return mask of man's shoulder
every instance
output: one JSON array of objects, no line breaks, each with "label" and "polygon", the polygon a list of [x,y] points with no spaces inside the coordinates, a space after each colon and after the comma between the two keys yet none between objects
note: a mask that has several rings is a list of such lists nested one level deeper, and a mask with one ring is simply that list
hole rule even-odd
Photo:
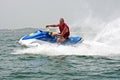
[{"label": "man's shoulder", "polygon": [[64,23],[65,26],[68,26],[68,24]]}]

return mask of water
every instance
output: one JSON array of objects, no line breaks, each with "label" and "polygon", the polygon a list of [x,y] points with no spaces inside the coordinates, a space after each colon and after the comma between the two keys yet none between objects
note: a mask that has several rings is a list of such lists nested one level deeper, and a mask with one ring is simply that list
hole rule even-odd
[{"label": "water", "polygon": [[[0,14],[0,71],[0,80],[120,80],[120,14],[120,0],[75,0],[77,1],[69,0],[58,0],[60,1],[54,0],[48,2],[48,0],[41,0],[31,1],[33,0],[23,2],[22,0],[6,1],[1,0]],[[61,17],[63,17],[70,27],[71,35],[76,36],[82,36],[84,40],[81,44],[79,43],[76,45],[71,46],[67,46],[51,44],[46,43],[34,48],[25,48],[20,46],[18,42],[21,37],[35,31],[39,29],[25,28],[26,26],[35,27],[46,24],[54,23],[58,22],[57,20]],[[10,30],[1,30],[5,28]],[[17,28],[22,28],[24,29],[15,29]],[[11,28],[15,28],[12,31]]]},{"label": "water", "polygon": [[[85,38],[84,39],[83,43],[75,45],[76,46],[64,46],[62,45],[58,46],[51,44],[45,44],[38,46],[40,47],[28,48],[24,48],[19,45],[18,42],[19,39],[26,34],[30,33],[38,29],[36,29],[8,30],[0,31],[0,59],[0,80],[119,80],[120,78],[120,53],[119,48],[120,50],[119,43],[120,45],[119,38],[119,32],[120,28],[119,23],[119,19],[117,20],[112,22],[105,25],[104,24],[105,28],[101,29],[101,31],[95,33],[87,34],[90,33],[86,31],[77,32],[77,30],[76,29],[76,33],[72,32],[72,35],[81,35]],[[108,30],[111,30],[112,27],[112,32]],[[109,26],[111,28],[106,28]],[[112,26],[116,25],[116,27]]]}]

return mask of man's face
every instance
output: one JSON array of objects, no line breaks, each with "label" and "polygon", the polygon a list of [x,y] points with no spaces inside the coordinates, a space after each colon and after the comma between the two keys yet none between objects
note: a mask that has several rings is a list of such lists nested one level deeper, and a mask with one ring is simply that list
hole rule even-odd
[{"label": "man's face", "polygon": [[61,20],[59,21],[61,25],[64,24],[64,20],[63,19],[59,19]]}]

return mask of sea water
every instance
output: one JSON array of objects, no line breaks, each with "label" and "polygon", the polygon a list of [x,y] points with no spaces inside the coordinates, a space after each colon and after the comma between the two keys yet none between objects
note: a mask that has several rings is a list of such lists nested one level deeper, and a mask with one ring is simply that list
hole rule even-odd
[{"label": "sea water", "polygon": [[[78,35],[83,37],[84,41],[75,45],[59,45],[46,43],[38,46],[38,47],[25,48],[21,46],[20,46],[18,42],[21,37],[32,32],[36,31],[38,29],[27,29],[7,30],[1,30],[0,33],[0,80],[120,80],[120,48],[119,43],[120,45],[119,38],[120,40],[119,34],[120,26],[119,24],[120,20],[118,19],[114,21],[107,24],[102,25],[100,26],[106,27],[96,32],[93,30],[93,33],[88,33],[90,32],[83,30],[87,28],[85,26],[80,28],[76,27],[81,31],[72,32],[71,35]],[[93,28],[89,26],[90,27],[92,31]]]},{"label": "sea water", "polygon": [[[32,0],[24,0],[25,2],[21,0],[17,0],[11,1],[13,0],[5,1],[1,0],[0,11],[0,16],[1,14],[0,21],[0,80],[120,80],[120,5],[120,0],[73,0],[53,0],[49,2],[48,0],[34,0],[32,3]],[[70,26],[71,36],[79,36],[83,37],[84,41],[75,45],[59,45],[46,43],[38,46],[38,47],[27,48],[20,46],[18,42],[20,38],[27,34],[29,34],[39,29],[28,29],[24,27],[32,26],[33,28],[37,25],[48,24],[57,23],[60,16],[64,18],[66,23]],[[18,28],[22,27],[24,29],[12,29],[2,30],[2,28]]]}]

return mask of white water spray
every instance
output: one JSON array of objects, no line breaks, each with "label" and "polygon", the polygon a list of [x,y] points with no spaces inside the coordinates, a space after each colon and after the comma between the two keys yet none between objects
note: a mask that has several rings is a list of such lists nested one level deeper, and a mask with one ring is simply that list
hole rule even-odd
[{"label": "white water spray", "polygon": [[[87,26],[85,26],[82,24],[81,28],[79,27],[76,28],[81,29],[80,32],[80,34],[76,29],[77,34],[80,35],[82,34],[82,36],[84,39],[85,40],[81,43],[74,46],[69,46],[59,45],[59,46],[55,44],[48,44],[48,43],[37,46],[39,47],[29,48],[15,50],[15,53],[13,54],[37,54],[53,56],[60,55],[103,55],[101,56],[106,55],[115,55],[120,54],[120,45],[119,47],[120,43],[120,35],[119,37],[120,31],[120,19],[115,19],[117,20],[114,20],[110,22],[103,25],[104,24],[100,25],[98,24]],[[87,31],[84,31],[88,28],[92,30],[91,34],[88,34],[91,32]],[[85,25],[93,24],[95,22],[89,22],[90,20]],[[94,29],[96,29],[96,32],[94,32]],[[101,27],[103,28],[100,28]],[[96,35],[93,35],[94,34]]]}]

